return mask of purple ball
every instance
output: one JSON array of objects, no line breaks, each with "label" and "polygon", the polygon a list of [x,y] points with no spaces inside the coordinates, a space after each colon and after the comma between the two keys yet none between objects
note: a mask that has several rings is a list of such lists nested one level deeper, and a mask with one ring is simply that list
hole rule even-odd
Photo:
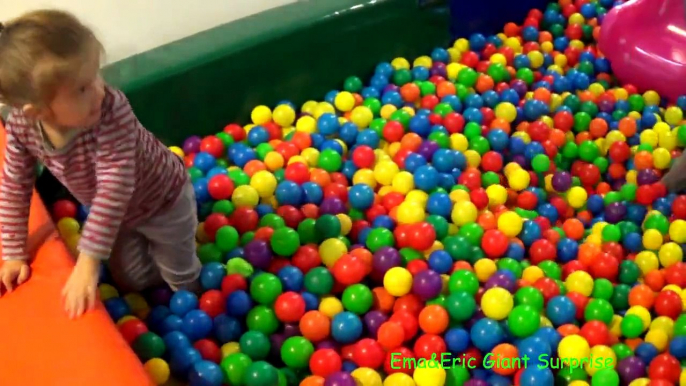
[{"label": "purple ball", "polygon": [[623,178],[620,178],[620,179],[613,181],[611,185],[613,190],[615,191],[619,191],[621,188],[626,182],[627,181]]},{"label": "purple ball", "polygon": [[612,113],[614,109],[614,103],[611,101],[607,100],[603,100],[598,103],[599,110],[606,113]]},{"label": "purple ball", "polygon": [[329,340],[319,341],[315,346],[317,351],[318,350],[327,349],[331,349],[335,350],[339,347],[338,346],[335,341]]},{"label": "purple ball", "polygon": [[172,290],[168,286],[164,285],[166,286],[161,286],[156,288],[151,291],[150,297],[152,306],[159,305],[163,305],[167,306],[168,305],[173,294]]},{"label": "purple ball", "polygon": [[423,300],[427,300],[432,299],[439,295],[443,287],[441,276],[433,270],[427,269],[416,274],[413,279],[412,292],[418,296]]},{"label": "purple ball", "polygon": [[468,380],[462,385],[465,386],[487,386],[489,385],[487,381],[479,379],[473,378]]},{"label": "purple ball", "polygon": [[184,143],[182,148],[185,154],[196,153],[200,151],[201,138],[198,136],[192,136],[188,138],[187,138]]},{"label": "purple ball", "polygon": [[609,205],[605,208],[605,220],[610,223],[617,223],[623,220],[627,213],[626,206],[620,202],[616,202]]},{"label": "purple ball", "polygon": [[269,337],[271,345],[270,350],[270,354],[277,358],[281,358],[280,357],[281,348],[286,339],[287,338],[283,335],[285,334],[278,333],[274,333],[276,334],[273,334]]},{"label": "purple ball", "polygon": [[323,386],[357,386],[357,383],[353,377],[347,372],[339,371],[328,376],[325,381]]},{"label": "purple ball", "polygon": [[447,72],[445,64],[440,62],[434,62],[432,66],[431,71],[431,75],[434,76],[438,75],[439,76],[446,78],[447,76]]},{"label": "purple ball", "polygon": [[485,317],[485,315],[482,310],[480,306],[477,305],[477,307],[474,313],[470,319],[466,322],[465,326],[467,329],[471,329],[471,328],[476,322]]},{"label": "purple ball", "polygon": [[369,331],[371,337],[375,339],[377,335],[378,330],[382,324],[388,320],[388,318],[385,314],[378,310],[374,310],[367,313],[364,317],[364,321],[368,331]]},{"label": "purple ball", "polygon": [[518,155],[514,155],[512,161],[525,168],[527,163],[525,156],[521,154],[516,154]]},{"label": "purple ball", "polygon": [[388,84],[383,90],[383,94],[393,91],[397,91],[399,89],[398,86],[397,86],[393,84]]},{"label": "purple ball", "polygon": [[246,260],[254,267],[265,270],[269,267],[272,257],[272,253],[270,248],[267,242],[263,240],[253,240],[245,245],[244,250],[244,255]]},{"label": "purple ball", "polygon": [[644,362],[639,358],[635,356],[630,356],[621,360],[617,365],[616,371],[617,371],[621,379],[623,384],[629,384],[634,380],[646,376],[646,371]]},{"label": "purple ball", "polygon": [[295,336],[300,335],[299,325],[295,323],[288,323],[284,325],[284,329],[283,334],[286,339]]},{"label": "purple ball", "polygon": [[506,289],[510,292],[514,292],[516,289],[516,282],[508,274],[501,272],[497,272],[491,276],[484,285],[484,289],[487,290],[494,287],[498,287]]},{"label": "purple ball", "polygon": [[567,172],[563,171],[555,172],[552,178],[552,186],[556,191],[561,192],[567,191],[571,187],[572,183],[572,176]]},{"label": "purple ball", "polygon": [[402,261],[399,252],[395,248],[384,246],[375,252],[373,256],[372,263],[372,267],[375,273],[380,275],[384,275],[387,271],[394,267],[400,266]]},{"label": "purple ball", "polygon": [[336,198],[328,198],[323,200],[320,206],[320,215],[325,214],[337,215],[338,214],[346,213],[346,208],[344,203],[340,199]]},{"label": "purple ball", "polygon": [[439,145],[435,142],[430,140],[429,140],[422,142],[422,143],[417,150],[417,153],[423,157],[428,160],[431,160],[434,153],[439,149]]},{"label": "purple ball", "polygon": [[652,169],[645,169],[638,171],[636,181],[638,185],[647,185],[655,183],[659,181],[659,177],[656,172]]}]

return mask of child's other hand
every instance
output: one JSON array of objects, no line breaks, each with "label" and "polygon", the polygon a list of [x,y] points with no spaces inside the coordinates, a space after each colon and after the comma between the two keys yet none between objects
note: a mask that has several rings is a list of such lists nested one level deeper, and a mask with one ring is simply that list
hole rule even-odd
[{"label": "child's other hand", "polygon": [[70,318],[75,318],[80,316],[85,312],[94,308],[97,291],[97,285],[99,277],[99,269],[100,261],[82,254],[79,257],[73,271],[63,289],[62,294],[65,304],[65,309]]},{"label": "child's other hand", "polygon": [[30,274],[30,268],[26,261],[22,260],[11,260],[3,262],[0,268],[0,296],[4,292],[9,293],[14,289],[15,285],[18,286],[26,282]]}]

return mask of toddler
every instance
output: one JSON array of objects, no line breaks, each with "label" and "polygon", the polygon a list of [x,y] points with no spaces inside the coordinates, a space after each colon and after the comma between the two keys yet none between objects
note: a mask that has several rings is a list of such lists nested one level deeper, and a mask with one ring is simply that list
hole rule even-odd
[{"label": "toddler", "polygon": [[93,33],[73,16],[65,12],[44,10],[28,13],[0,27],[0,101],[12,107],[6,124],[7,144],[0,186],[0,227],[3,264],[0,268],[0,286],[9,291],[26,281],[29,275],[27,242],[29,206],[35,179],[35,164],[40,161],[82,204],[90,206],[90,214],[82,230],[76,263],[62,293],[67,313],[73,318],[94,306],[101,262],[108,259],[112,276],[123,291],[138,291],[165,282],[175,291],[182,288],[197,292],[201,265],[196,255],[195,235],[197,222],[194,192],[182,161],[142,126],[135,116],[127,99],[121,92],[105,84],[99,74],[102,46]]}]

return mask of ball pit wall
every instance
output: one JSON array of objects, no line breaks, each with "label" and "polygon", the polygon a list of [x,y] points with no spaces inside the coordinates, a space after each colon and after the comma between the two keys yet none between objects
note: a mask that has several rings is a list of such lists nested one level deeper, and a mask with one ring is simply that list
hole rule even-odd
[{"label": "ball pit wall", "polygon": [[477,31],[483,33],[496,33],[502,31],[502,26],[511,21],[519,22],[524,19],[529,11],[534,8],[543,9],[551,1],[545,0],[518,0],[518,1],[506,0],[470,1],[460,0],[450,0],[450,12],[451,16],[450,27],[451,38],[455,39],[467,36],[472,33]]},{"label": "ball pit wall", "polygon": [[[28,249],[34,258],[31,263],[32,273],[30,280],[11,293],[0,297],[0,385],[40,385],[44,386],[77,385],[119,386],[124,385],[148,386],[150,382],[140,362],[120,335],[104,307],[99,302],[96,310],[77,320],[69,320],[63,308],[60,294],[73,266],[73,259],[59,236],[47,210],[38,194],[34,192],[30,208]],[[5,147],[5,129],[0,122],[0,169],[3,163]]]}]

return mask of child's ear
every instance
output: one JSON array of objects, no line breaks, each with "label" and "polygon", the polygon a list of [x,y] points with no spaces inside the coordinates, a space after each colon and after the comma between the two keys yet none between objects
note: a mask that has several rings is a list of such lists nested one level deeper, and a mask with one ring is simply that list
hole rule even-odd
[{"label": "child's ear", "polygon": [[31,119],[46,120],[49,114],[49,110],[40,107],[34,104],[25,104],[22,108],[24,115]]}]

